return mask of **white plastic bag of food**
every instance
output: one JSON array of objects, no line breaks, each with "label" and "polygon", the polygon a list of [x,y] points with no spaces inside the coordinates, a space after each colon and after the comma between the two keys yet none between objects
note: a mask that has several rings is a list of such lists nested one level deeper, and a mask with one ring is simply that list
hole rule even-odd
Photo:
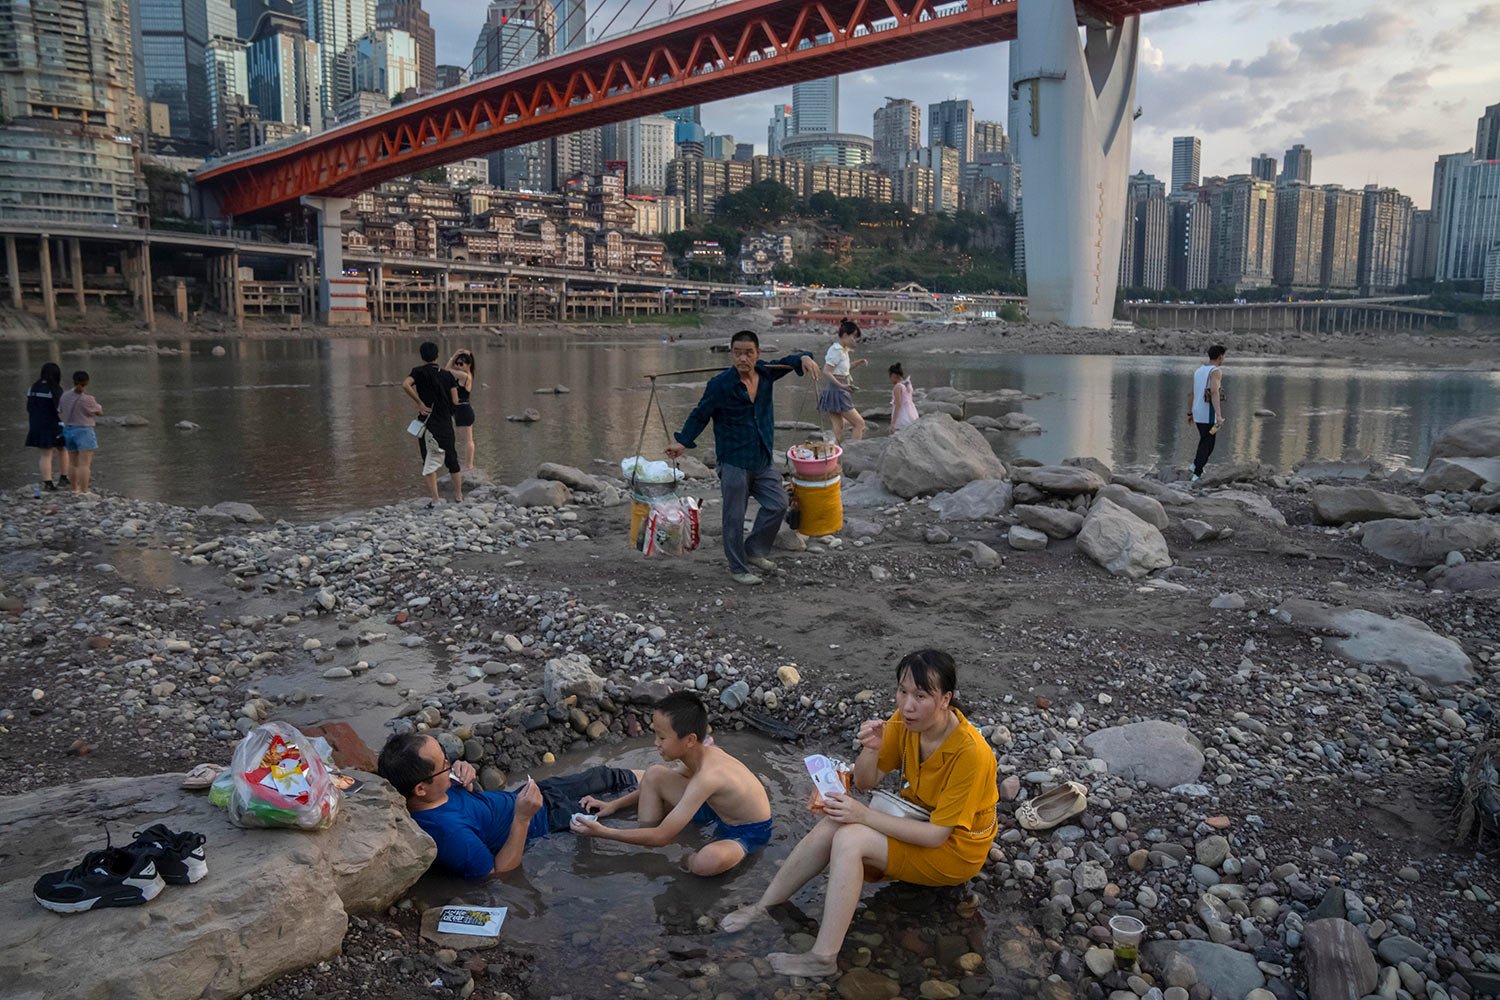
[{"label": "white plastic bag of food", "polygon": [[633,456],[621,462],[622,477],[629,481],[652,484],[674,483],[685,478],[683,473],[665,461],[649,460],[642,456]]},{"label": "white plastic bag of food", "polygon": [[255,727],[236,746],[229,771],[233,785],[227,806],[232,821],[244,827],[320,830],[331,826],[336,816],[342,797],[315,742],[287,723],[271,722]]}]

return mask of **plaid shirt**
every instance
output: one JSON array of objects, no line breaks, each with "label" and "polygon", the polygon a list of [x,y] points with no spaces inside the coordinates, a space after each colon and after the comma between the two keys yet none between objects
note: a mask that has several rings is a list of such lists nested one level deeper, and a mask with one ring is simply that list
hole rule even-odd
[{"label": "plaid shirt", "polygon": [[[798,352],[772,362],[758,361],[755,368],[761,379],[753,403],[735,368],[731,367],[708,381],[702,398],[687,419],[681,431],[673,437],[686,448],[694,448],[696,440],[712,419],[718,463],[758,472],[771,463],[774,451],[773,383],[793,370],[802,375],[802,359],[812,357],[809,352]],[[771,370],[778,365],[787,367]]]}]

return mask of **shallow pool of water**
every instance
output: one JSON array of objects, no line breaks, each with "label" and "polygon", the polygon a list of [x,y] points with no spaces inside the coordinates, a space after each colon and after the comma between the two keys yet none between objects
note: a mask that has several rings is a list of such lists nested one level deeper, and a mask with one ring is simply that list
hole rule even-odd
[{"label": "shallow pool of water", "polygon": [[[805,805],[809,785],[801,758],[810,750],[744,733],[729,733],[716,738],[763,779],[772,803],[777,828],[770,844],[727,875],[705,880],[685,871],[686,856],[709,840],[702,832],[691,828],[666,849],[656,851],[557,833],[528,846],[523,868],[499,880],[473,883],[431,872],[419,882],[413,894],[428,906],[459,902],[508,908],[502,941],[533,954],[533,996],[763,997],[792,984],[756,962],[770,951],[803,951],[821,913],[824,879],[816,879],[771,921],[762,921],[739,935],[726,935],[715,928],[720,916],[758,896],[796,842],[815,822]],[[958,959],[973,952],[985,960],[978,974],[989,981],[979,995],[1004,996],[1023,979],[1036,956],[1021,922],[988,908],[960,917],[964,891],[886,885],[867,890],[844,951],[848,957],[901,974],[904,996],[915,996],[921,981],[934,976],[956,982],[966,977]],[[653,746],[637,740],[602,751],[564,758],[532,776],[572,772],[601,763],[641,769],[660,760]],[[609,819],[610,825],[630,825],[629,816]],[[933,958],[937,964],[924,971],[923,958]]]},{"label": "shallow pool of water", "polygon": [[[268,515],[308,519],[412,497],[420,491],[415,443],[404,431],[413,409],[398,385],[417,360],[416,339],[259,340],[227,342],[225,357],[212,357],[210,342],[160,342],[170,353],[99,353],[83,342],[0,342],[0,392],[12,401],[11,416],[0,428],[12,446],[0,449],[0,486],[35,482],[35,452],[19,446],[25,436],[24,394],[43,362],[56,360],[67,374],[85,367],[108,417],[140,416],[146,427],[101,427],[95,481],[101,489],[191,506],[231,499],[251,502]],[[725,358],[698,344],[666,344],[651,336],[537,337],[513,335],[501,340],[445,340],[443,357],[461,345],[476,350],[480,388],[475,392],[477,467],[495,480],[513,484],[546,460],[607,470],[634,452],[646,416],[646,451],[655,454],[667,443],[658,415],[648,409],[645,373],[722,364]],[[1260,460],[1284,469],[1306,458],[1368,454],[1393,464],[1420,464],[1438,431],[1457,420],[1492,410],[1500,373],[1232,358],[1226,373],[1227,421],[1214,460]],[[966,390],[1020,389],[1041,396],[1021,407],[1042,423],[1042,436],[1001,435],[994,446],[1003,459],[1026,457],[1050,463],[1072,455],[1093,455],[1115,465],[1189,461],[1197,436],[1185,419],[1195,358],[870,353],[855,398],[862,409],[888,406],[887,364],[900,358],[918,387],[951,386]],[[660,395],[665,422],[675,431],[697,401],[706,374],[664,382]],[[818,419],[810,386],[791,376],[777,385],[779,419],[814,422]],[[530,406],[541,420],[525,425],[504,420]],[[570,393],[536,395],[533,390],[560,384]],[[1275,410],[1275,418],[1254,418],[1256,408]],[[202,429],[175,430],[186,419]],[[804,432],[782,432],[783,445]]]}]

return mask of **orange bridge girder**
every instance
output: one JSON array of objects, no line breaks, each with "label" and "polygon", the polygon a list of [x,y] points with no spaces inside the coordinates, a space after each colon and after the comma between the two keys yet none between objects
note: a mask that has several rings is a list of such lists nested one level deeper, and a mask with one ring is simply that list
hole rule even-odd
[{"label": "orange bridge girder", "polygon": [[[293,143],[206,164],[193,175],[194,182],[225,216],[240,216],[292,203],[307,195],[347,196],[426,168],[604,124],[818,78],[1013,39],[1016,32],[1017,0],[754,0],[738,0],[427,97]],[[1182,5],[1193,0],[1093,0],[1079,6],[1079,17],[1112,20]],[[831,34],[833,42],[800,47]]]}]

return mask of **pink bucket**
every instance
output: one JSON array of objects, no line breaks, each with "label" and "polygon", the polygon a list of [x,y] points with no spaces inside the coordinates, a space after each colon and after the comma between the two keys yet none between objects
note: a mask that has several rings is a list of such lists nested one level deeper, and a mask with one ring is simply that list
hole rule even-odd
[{"label": "pink bucket", "polygon": [[794,446],[788,449],[787,456],[797,474],[808,475],[825,474],[834,470],[837,466],[843,450],[840,446],[834,445],[831,453],[824,457],[815,459],[804,459],[796,457],[794,453],[800,446]]}]

